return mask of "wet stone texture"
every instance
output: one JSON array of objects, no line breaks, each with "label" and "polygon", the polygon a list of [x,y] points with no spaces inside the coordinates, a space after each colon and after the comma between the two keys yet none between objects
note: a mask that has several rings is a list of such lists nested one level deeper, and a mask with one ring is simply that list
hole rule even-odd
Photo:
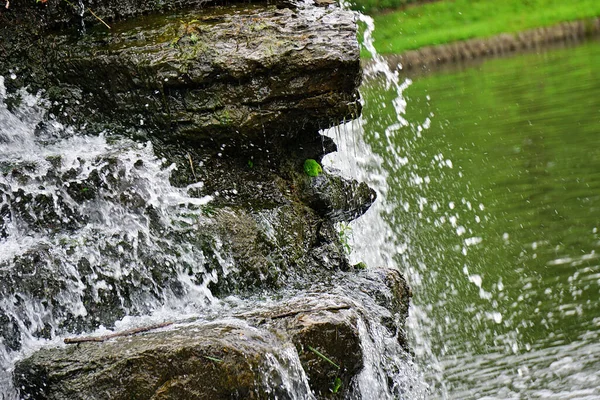
[{"label": "wet stone texture", "polygon": [[115,339],[104,343],[85,343],[60,349],[45,349],[20,364],[15,374],[27,399],[95,399],[118,400],[143,399],[253,399],[268,398],[269,389],[262,381],[261,370],[266,354],[274,352],[280,341],[271,334],[248,327],[223,323],[180,327],[171,330]]},{"label": "wet stone texture", "polygon": [[268,146],[284,137],[310,135],[359,114],[357,87],[360,77],[359,52],[353,13],[335,8],[299,8],[244,4],[225,7],[215,7],[139,17],[122,22],[115,22],[110,30],[100,24],[88,29],[85,35],[77,33],[48,33],[35,38],[35,45],[10,50],[11,40],[19,40],[6,32],[6,60],[13,55],[27,62],[0,64],[0,74],[9,75],[7,69],[15,70],[17,79],[6,83],[15,87],[20,83],[41,88],[52,102],[51,111],[61,121],[99,131],[105,128],[132,130],[172,142],[190,142],[210,148],[225,145],[235,149],[241,146]]},{"label": "wet stone texture", "polygon": [[[311,393],[318,398],[348,398],[356,395],[356,380],[364,365],[357,320],[365,317],[367,304],[345,296],[315,293],[309,296],[302,296],[268,307],[211,322],[182,322],[163,329],[110,339],[101,343],[90,342],[42,349],[30,357],[18,363],[14,375],[16,384],[25,398],[58,400],[75,399],[221,399],[308,398]],[[339,386],[334,390],[336,380]]]}]

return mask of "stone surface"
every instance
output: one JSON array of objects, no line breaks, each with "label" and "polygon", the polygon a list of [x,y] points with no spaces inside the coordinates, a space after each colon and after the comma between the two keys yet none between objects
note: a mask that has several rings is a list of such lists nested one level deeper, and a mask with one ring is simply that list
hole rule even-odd
[{"label": "stone surface", "polygon": [[[318,291],[265,305],[257,302],[252,311],[229,314],[211,322],[183,321],[163,329],[110,339],[102,343],[90,342],[60,347],[48,347],[19,362],[14,373],[14,380],[24,398],[57,400],[70,399],[197,399],[298,398],[312,392],[318,399],[358,397],[356,380],[365,365],[358,320],[376,322],[373,318],[391,319],[388,335],[394,336],[398,330],[403,330],[408,308],[408,288],[396,270],[375,270],[343,274],[315,286]],[[336,378],[341,385],[335,394],[333,389]],[[357,298],[355,285],[364,289]]]},{"label": "stone surface", "polygon": [[[76,168],[64,165],[60,159],[53,158],[47,166],[6,165],[3,173],[25,185],[21,188],[0,187],[0,206],[7,214],[0,222],[0,232],[20,230],[62,239],[55,241],[42,241],[22,254],[0,259],[0,336],[13,351],[19,349],[23,325],[14,324],[15,318],[26,321],[34,336],[49,338],[62,331],[79,332],[96,328],[100,325],[110,326],[124,316],[145,313],[149,305],[187,296],[189,288],[180,282],[184,273],[193,285],[205,285],[218,297],[230,294],[249,295],[257,291],[277,290],[291,285],[310,286],[313,279],[323,280],[333,272],[350,268],[340,237],[334,226],[335,215],[346,215],[346,219],[355,218],[370,206],[372,192],[366,186],[329,175],[312,178],[306,177],[300,160],[323,149],[319,139],[313,149],[307,142],[290,157],[276,156],[287,162],[257,160],[252,168],[235,160],[203,159],[211,168],[197,167],[195,174],[206,183],[202,190],[189,189],[190,200],[210,194],[214,199],[204,206],[174,209],[166,205],[157,209],[154,197],[145,195],[145,188],[151,183],[141,160],[134,157],[126,161],[113,154],[78,163]],[[136,230],[117,232],[106,238],[107,231],[95,225],[111,219],[110,214],[126,216],[133,221]],[[195,182],[188,158],[181,155],[172,158],[178,162],[181,170],[175,173],[176,183],[184,187]],[[335,190],[322,186],[316,195],[303,189],[307,181],[322,178],[335,182]],[[324,197],[328,208],[319,208]],[[200,155],[190,150],[194,161]],[[354,191],[357,186],[365,190]]]},{"label": "stone surface", "polygon": [[[60,348],[49,348],[39,351],[31,358],[19,364],[14,374],[25,399],[77,400],[93,400],[173,399],[255,399],[268,398],[283,389],[269,386],[262,375],[267,368],[267,354],[273,354],[283,343],[267,331],[254,329],[240,324],[217,323],[180,327],[169,330],[113,339],[103,343],[86,343]],[[290,398],[289,393],[280,393],[281,398]],[[275,374],[269,378],[275,381],[279,378]]]},{"label": "stone surface", "polygon": [[[17,36],[12,30],[21,28],[14,20],[1,31],[5,38],[0,74],[9,75],[9,68],[18,78],[6,81],[9,88],[27,84],[32,89],[43,89],[52,103],[51,112],[62,121],[94,131],[105,129],[134,131],[172,142],[191,142],[218,151],[224,145],[237,149],[242,146],[269,147],[283,137],[308,135],[360,114],[357,87],[361,76],[356,26],[353,13],[335,8],[278,7],[273,5],[243,5],[172,11],[167,15],[149,15],[114,23],[111,30],[101,25],[87,30],[85,34],[48,32],[31,38]],[[20,5],[12,4],[17,14]]]},{"label": "stone surface", "polygon": [[355,181],[348,181],[341,177],[327,173],[323,173],[315,177],[306,177],[303,181],[301,187],[301,196],[307,204],[321,215],[325,216],[329,219],[338,222],[347,222],[355,219],[366,212],[376,198],[376,192],[364,183]]},{"label": "stone surface", "polygon": [[[268,322],[288,335],[295,346],[304,370],[309,380],[310,385],[317,398],[347,398],[354,390],[353,381],[363,368],[363,353],[361,348],[357,320],[360,316],[360,312],[356,304],[348,298],[322,295],[311,298],[301,298],[294,301],[285,303],[277,308],[279,314],[296,310],[305,310],[312,309],[321,311],[303,312]],[[332,394],[333,384],[338,378],[341,385],[337,392]],[[343,309],[335,309],[340,307],[347,307]],[[324,359],[321,355],[325,356],[328,360]]]}]

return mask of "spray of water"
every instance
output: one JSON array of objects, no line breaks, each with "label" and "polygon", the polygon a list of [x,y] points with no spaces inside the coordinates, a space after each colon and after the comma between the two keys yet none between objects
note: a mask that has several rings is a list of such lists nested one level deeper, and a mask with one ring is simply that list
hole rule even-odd
[{"label": "spray of water", "polygon": [[44,103],[38,98],[22,92],[23,104],[12,113],[4,105],[5,88],[0,78],[0,234],[2,250],[0,254],[0,320],[2,336],[1,361],[5,373],[0,377],[0,386],[5,392],[9,386],[9,375],[14,359],[35,348],[40,340],[53,340],[68,332],[79,332],[113,324],[125,316],[147,314],[165,307],[180,309],[190,306],[203,307],[216,301],[207,286],[226,273],[233,263],[224,256],[220,257],[218,237],[212,242],[214,253],[221,258],[222,271],[208,270],[204,267],[206,256],[195,243],[198,235],[209,223],[203,208],[212,200],[210,196],[191,196],[203,183],[198,182],[184,189],[170,186],[169,177],[175,167],[166,165],[153,154],[152,145],[135,143],[126,139],[79,134],[53,121],[43,119]]},{"label": "spray of water", "polygon": [[[207,269],[205,246],[197,246],[199,240],[205,241],[212,222],[207,210],[212,197],[202,193],[202,181],[183,188],[173,187],[168,180],[175,167],[156,157],[150,143],[139,144],[127,139],[107,135],[91,136],[72,130],[44,117],[44,103],[40,98],[23,93],[24,104],[11,112],[4,105],[5,88],[0,76],[0,242],[3,250],[0,255],[0,341],[0,389],[8,400],[19,398],[11,382],[11,373],[16,361],[47,345],[60,345],[63,337],[77,333],[96,335],[164,321],[174,316],[214,321],[229,315],[269,304],[269,299],[216,299],[207,286],[236,268],[217,236],[210,235],[210,256],[218,259],[219,269]],[[417,399],[426,396],[421,377],[393,334],[380,321],[393,318],[389,311],[361,292],[361,278],[346,273],[340,277],[340,295],[363,299],[355,305],[360,312],[359,328],[365,366],[355,385],[357,399]],[[294,347],[285,347],[275,354],[268,354],[264,374],[268,382],[278,382],[272,393],[283,398],[313,398]],[[299,295],[297,290],[276,295],[278,299]],[[393,264],[389,263],[371,263],[385,266]],[[384,236],[380,246],[386,247]]]},{"label": "spray of water", "polygon": [[[422,374],[419,390],[415,390],[409,398],[448,397],[442,374],[443,366],[438,358],[439,350],[432,347],[432,339],[439,330],[431,311],[431,299],[426,298],[427,288],[435,276],[435,270],[431,268],[431,255],[436,253],[436,243],[422,233],[437,225],[446,231],[448,225],[453,231],[464,229],[459,223],[451,207],[442,213],[438,220],[434,221],[427,215],[443,208],[444,199],[436,195],[431,188],[434,175],[442,179],[453,172],[452,162],[441,153],[436,155],[427,168],[421,167],[424,155],[416,150],[418,142],[422,141],[435,115],[431,114],[425,120],[416,122],[407,117],[407,101],[404,94],[413,81],[400,75],[401,66],[393,70],[375,48],[372,34],[375,28],[372,18],[359,14],[358,18],[364,27],[363,45],[371,57],[365,69],[365,82],[362,87],[364,111],[361,118],[326,132],[337,142],[339,151],[327,157],[324,161],[326,167],[358,180],[366,182],[378,192],[378,200],[363,217],[351,223],[351,262],[365,261],[369,266],[384,266],[390,268],[399,268],[406,277],[415,295],[411,306],[408,327],[412,350],[416,359],[415,375]],[[379,145],[375,148],[365,142],[366,134]],[[385,93],[383,97],[372,96],[369,92]],[[465,251],[469,244],[463,244]]]}]

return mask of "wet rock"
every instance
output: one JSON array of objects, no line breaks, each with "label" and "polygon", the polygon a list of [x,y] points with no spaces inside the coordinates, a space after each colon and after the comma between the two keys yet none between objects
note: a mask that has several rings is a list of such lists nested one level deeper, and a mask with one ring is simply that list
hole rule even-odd
[{"label": "wet rock", "polygon": [[[20,54],[20,60],[31,60],[31,65],[23,65],[17,79],[43,90],[52,102],[51,112],[58,118],[72,125],[86,125],[86,130],[135,130],[166,141],[189,142],[217,151],[224,145],[237,149],[244,146],[271,147],[283,137],[294,137],[312,133],[359,115],[357,88],[361,76],[354,14],[335,8],[317,8],[234,5],[223,8],[195,9],[163,15],[152,15],[113,24],[112,29],[98,27],[81,36],[62,33],[49,33],[36,38],[36,42],[27,46],[27,54]],[[0,74],[7,74],[10,66],[0,63]]]},{"label": "wet rock", "polygon": [[312,298],[305,297],[290,301],[263,315],[271,326],[287,334],[296,347],[302,365],[314,394],[320,399],[329,398],[347,398],[354,390],[353,381],[363,368],[363,356],[357,323],[360,316],[360,312],[356,304],[347,298],[327,295],[319,295]]},{"label": "wet rock", "polygon": [[[2,174],[10,174],[16,189],[0,187],[1,234],[9,238],[15,227],[43,233],[43,241],[28,243],[28,250],[0,259],[0,335],[12,350],[18,350],[23,332],[45,338],[93,330],[101,324],[109,327],[126,315],[144,315],[183,298],[194,307],[208,288],[215,297],[291,296],[292,289],[306,294],[274,304],[257,303],[255,311],[211,322],[184,322],[167,330],[60,348],[45,348],[18,364],[13,379],[25,399],[64,399],[309,398],[310,391],[320,398],[357,396],[357,378],[366,367],[361,335],[371,331],[384,338],[400,339],[407,310],[405,285],[395,274],[352,270],[334,223],[351,220],[364,213],[376,197],[366,185],[325,174],[310,178],[302,171],[304,159],[319,160],[336,146],[319,136],[318,130],[359,115],[357,90],[361,73],[354,15],[336,8],[316,8],[283,4],[242,4],[205,8],[197,1],[158,2],[91,0],[85,4],[112,25],[110,32],[86,13],[86,33],[77,32],[81,22],[68,2],[49,0],[46,9],[21,0],[12,0],[11,11],[0,10],[0,74],[17,76],[5,81],[10,92],[28,84],[31,90],[44,89],[55,118],[94,133],[106,129],[152,140],[157,153],[176,166],[170,182],[180,189],[157,193],[147,188],[168,174],[157,166],[151,177],[137,172],[144,164],[134,155],[111,154],[94,159],[78,159],[66,168],[59,155],[39,165],[2,165]],[[55,139],[41,123],[35,135],[51,142]]]},{"label": "wet rock", "polygon": [[333,175],[327,173],[323,173],[315,177],[305,177],[302,183],[300,195],[304,202],[320,214],[335,222],[350,221],[355,219],[364,214],[376,199],[376,193],[363,182],[358,182],[355,180],[349,181],[339,176]]},{"label": "wet rock", "polygon": [[118,338],[102,343],[86,343],[60,348],[47,348],[18,364],[14,376],[23,397],[29,399],[63,400],[86,399],[126,400],[135,399],[238,399],[291,398],[292,394],[276,384],[286,378],[273,369],[267,380],[263,374],[269,370],[270,356],[282,363],[288,362],[276,350],[284,345],[279,339],[267,331],[245,326],[241,322],[231,323],[222,322],[178,327],[171,330]]},{"label": "wet rock", "polygon": [[374,268],[361,271],[360,290],[364,293],[378,305],[389,313],[384,312],[380,312],[382,325],[387,328],[391,335],[395,336],[398,342],[403,349],[408,352],[408,344],[407,333],[405,327],[409,309],[410,298],[412,295],[409,287],[404,278],[397,269],[380,269]]},{"label": "wet rock", "polygon": [[[384,301],[371,298],[388,292],[384,282],[392,282],[391,287],[404,281],[397,273],[389,270],[380,270],[351,282],[346,275],[347,289],[370,282],[361,296],[353,298],[343,294],[327,294],[327,284],[320,291],[269,304],[256,303],[254,311],[228,315],[212,322],[183,321],[165,329],[118,337],[101,342],[83,342],[69,346],[44,348],[17,364],[14,374],[15,385],[20,388],[24,399],[174,399],[195,398],[199,399],[308,398],[310,392],[319,399],[334,398],[359,398],[358,379],[369,356],[363,353],[362,336],[375,329],[371,314],[379,315],[379,310],[373,307],[372,300],[385,305],[390,313],[404,312],[408,305],[398,308],[394,302],[406,301],[407,297],[397,291]],[[361,331],[360,324],[368,328]],[[393,298],[396,293],[402,297]]]},{"label": "wet rock", "polygon": [[21,333],[17,322],[14,317],[10,317],[0,311],[0,336],[4,345],[5,345],[7,349],[13,351],[17,350],[21,348]]},{"label": "wet rock", "polygon": [[65,347],[43,349],[18,364],[14,373],[15,384],[21,388],[21,395],[27,399],[172,399],[195,398],[199,399],[308,398],[311,392],[318,398],[348,398],[356,388],[356,380],[364,366],[358,322],[364,312],[360,304],[347,297],[322,294],[295,298],[220,321],[185,323],[166,330],[148,332],[131,336],[114,338],[101,343],[82,343]]}]

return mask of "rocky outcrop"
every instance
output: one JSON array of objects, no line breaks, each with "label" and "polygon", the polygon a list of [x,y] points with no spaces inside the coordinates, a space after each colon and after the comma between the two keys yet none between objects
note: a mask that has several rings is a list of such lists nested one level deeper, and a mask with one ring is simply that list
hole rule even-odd
[{"label": "rocky outcrop", "polygon": [[[303,4],[272,3],[219,5],[204,1],[89,0],[83,5],[55,0],[40,5],[28,0],[15,0],[0,12],[0,73],[10,94],[5,103],[17,110],[23,86],[47,99],[47,118],[36,127],[32,144],[60,142],[71,135],[69,128],[56,128],[55,119],[87,133],[108,132],[109,139],[125,134],[148,145],[122,140],[119,146],[69,158],[51,154],[31,164],[4,160],[0,165],[0,240],[13,240],[24,231],[37,236],[0,260],[0,332],[6,351],[19,351],[25,336],[48,338],[91,331],[102,325],[110,328],[122,317],[143,315],[183,299],[201,310],[203,302],[232,295],[244,299],[273,298],[272,302],[251,301],[250,309],[181,321],[161,331],[59,348],[45,348],[19,363],[13,376],[24,398],[39,399],[331,398],[359,398],[359,377],[366,369],[365,360],[389,360],[365,353],[366,334],[383,341],[381,353],[397,354],[384,346],[406,349],[404,326],[408,308],[408,288],[397,272],[352,268],[335,224],[356,219],[375,201],[375,192],[363,184],[336,176],[317,165],[325,154],[336,149],[331,139],[321,137],[318,131],[360,114],[357,89],[361,76],[354,15],[335,7],[320,8]],[[146,153],[153,152],[163,159],[162,167]],[[308,159],[316,169],[308,173],[303,167]],[[397,371],[395,367],[378,367],[377,371]],[[9,135],[1,141],[21,140]]]},{"label": "rocky outcrop", "polygon": [[[6,81],[10,86],[29,85],[31,89],[42,88],[52,105],[49,109],[59,120],[95,131],[106,129],[136,131],[137,136],[143,132],[167,142],[191,142],[221,152],[255,148],[270,148],[282,138],[308,135],[359,115],[357,88],[360,77],[359,52],[353,14],[339,9],[242,5],[196,9],[164,15],[150,15],[113,23],[110,30],[101,24],[87,29],[86,33],[49,31],[35,36],[34,45],[23,46],[17,34],[11,34],[23,24],[9,20],[11,10],[17,13],[22,5],[18,1],[0,15],[0,23],[7,47],[0,62],[0,75],[11,68],[17,79]],[[109,15],[122,15],[115,4],[97,8]],[[48,18],[60,9],[59,5],[47,7]]]},{"label": "rocky outcrop", "polygon": [[[114,338],[101,342],[83,342],[58,348],[45,348],[18,364],[14,374],[16,383],[25,398],[57,400],[76,399],[193,399],[306,398],[348,398],[357,395],[357,378],[364,367],[364,358],[358,321],[374,311],[369,300],[352,299],[342,295],[315,294],[294,298],[269,307],[210,322],[182,322],[161,330]],[[378,284],[376,297],[390,297],[384,305],[401,320],[406,318],[406,308],[401,315],[393,306],[394,302],[406,303],[408,291],[403,280],[392,271],[382,271],[382,275],[364,276],[360,282]],[[380,280],[386,274],[395,278]]]}]

